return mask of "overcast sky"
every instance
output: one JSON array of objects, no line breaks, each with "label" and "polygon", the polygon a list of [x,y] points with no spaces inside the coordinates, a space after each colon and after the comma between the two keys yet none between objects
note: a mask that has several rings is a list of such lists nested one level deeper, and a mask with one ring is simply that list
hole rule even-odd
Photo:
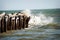
[{"label": "overcast sky", "polygon": [[28,9],[51,9],[56,8],[60,8],[60,0],[0,0],[0,10],[15,10]]}]

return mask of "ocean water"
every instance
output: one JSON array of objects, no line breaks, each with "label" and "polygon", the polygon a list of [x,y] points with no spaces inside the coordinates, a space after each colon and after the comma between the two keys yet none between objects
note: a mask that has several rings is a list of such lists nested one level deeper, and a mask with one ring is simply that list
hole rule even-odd
[{"label": "ocean water", "polygon": [[[29,22],[29,27],[24,29],[18,30],[16,30],[10,31],[6,33],[0,34],[0,40],[60,40],[60,9],[33,9],[35,10],[31,10],[31,18]],[[8,14],[10,13],[19,12],[20,10],[15,11],[17,10],[13,11],[0,11],[0,13],[5,12]]]},{"label": "ocean water", "polygon": [[[60,9],[31,9],[31,14],[37,15],[40,14],[41,11],[43,15],[44,13],[46,16],[50,16],[54,17],[54,22],[56,22],[60,23],[59,20],[60,22]],[[15,13],[16,12],[17,13],[23,11],[21,10],[0,10],[0,14],[4,12],[7,14],[11,13]]]}]

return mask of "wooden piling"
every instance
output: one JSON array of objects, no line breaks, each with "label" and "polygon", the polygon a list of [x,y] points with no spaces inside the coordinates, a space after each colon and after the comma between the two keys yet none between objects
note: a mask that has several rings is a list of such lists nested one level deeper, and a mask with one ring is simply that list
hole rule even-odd
[{"label": "wooden piling", "polygon": [[12,17],[10,17],[10,30],[12,30]]},{"label": "wooden piling", "polygon": [[20,21],[19,24],[20,29],[24,28],[23,27],[23,16],[18,16],[20,17],[19,20]]},{"label": "wooden piling", "polygon": [[[19,20],[19,28],[20,26],[20,16],[18,16]],[[20,27],[20,29],[21,29],[21,28]]]},{"label": "wooden piling", "polygon": [[6,17],[4,15],[4,32],[6,32],[7,25],[6,22]]},{"label": "wooden piling", "polygon": [[4,31],[4,17],[2,17],[1,20],[1,33],[5,32]]},{"label": "wooden piling", "polygon": [[12,25],[10,26],[12,26],[12,30],[14,30],[15,24],[15,19],[11,20],[11,22]]},{"label": "wooden piling", "polygon": [[9,17],[7,26],[7,30],[12,30],[12,27],[11,24],[12,26],[11,21],[12,17]]},{"label": "wooden piling", "polygon": [[30,18],[29,16],[26,20],[26,28],[28,28],[28,25]]},{"label": "wooden piling", "polygon": [[0,20],[0,34],[1,32],[1,18]]},{"label": "wooden piling", "polygon": [[2,18],[1,21],[1,33],[3,33],[2,26]]},{"label": "wooden piling", "polygon": [[9,26],[9,22],[10,24],[9,20],[9,16],[7,14],[6,23],[6,30],[10,29],[8,28]]},{"label": "wooden piling", "polygon": [[16,21],[17,17],[15,17],[15,31],[17,29],[16,25]]},{"label": "wooden piling", "polygon": [[26,28],[26,16],[23,16],[23,29]]},{"label": "wooden piling", "polygon": [[17,21],[17,25],[18,29],[21,29],[20,24],[20,16],[16,17],[18,18]]},{"label": "wooden piling", "polygon": [[[30,17],[28,17],[25,15],[16,15],[18,16],[14,15],[9,16],[11,17],[8,16],[8,18],[4,17],[7,15],[3,16],[1,20],[0,21],[0,33],[7,32],[5,31],[11,30],[15,30],[19,29],[20,30],[21,29],[28,28],[28,23],[30,19]],[[11,18],[16,17],[13,19]],[[6,21],[6,19],[7,19],[7,20]]]},{"label": "wooden piling", "polygon": [[7,30],[10,30],[10,19],[8,15],[7,26]]}]

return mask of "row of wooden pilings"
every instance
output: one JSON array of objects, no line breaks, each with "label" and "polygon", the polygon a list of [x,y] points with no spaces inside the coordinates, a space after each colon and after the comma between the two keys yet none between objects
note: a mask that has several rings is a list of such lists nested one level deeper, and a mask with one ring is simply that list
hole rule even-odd
[{"label": "row of wooden pilings", "polygon": [[[8,30],[20,30],[25,28],[28,28],[28,23],[30,19],[30,17],[28,17],[26,15],[19,15],[19,14],[16,14],[15,16],[11,16],[11,15],[10,16],[8,14],[4,14],[3,16],[2,15],[0,16],[0,33],[7,32]],[[14,14],[11,14],[14,15]],[[2,16],[2,17],[1,16]]]}]

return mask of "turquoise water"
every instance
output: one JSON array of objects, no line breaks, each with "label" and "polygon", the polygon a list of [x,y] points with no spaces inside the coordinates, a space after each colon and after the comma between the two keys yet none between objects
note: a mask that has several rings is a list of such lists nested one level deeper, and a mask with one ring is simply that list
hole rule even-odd
[{"label": "turquoise water", "polygon": [[[49,26],[45,25],[43,26],[37,25],[32,25],[28,27],[30,27],[32,28],[29,28],[20,30],[16,30],[12,32],[11,31],[9,35],[9,32],[6,36],[6,34],[4,35],[0,35],[0,40],[60,40],[60,24],[59,26],[60,22],[60,14],[59,16],[60,12],[60,9],[46,9],[42,10],[38,9],[34,9],[36,10],[31,10],[32,13],[30,14],[37,15],[41,13],[46,15],[47,17],[50,16],[54,18],[54,22],[51,24],[56,23],[58,23],[53,25],[54,26],[50,25]],[[9,13],[19,12],[21,10],[17,11],[6,11],[7,15]],[[0,11],[0,13],[2,12],[4,11]],[[33,27],[31,27],[31,26],[32,26]]]}]

